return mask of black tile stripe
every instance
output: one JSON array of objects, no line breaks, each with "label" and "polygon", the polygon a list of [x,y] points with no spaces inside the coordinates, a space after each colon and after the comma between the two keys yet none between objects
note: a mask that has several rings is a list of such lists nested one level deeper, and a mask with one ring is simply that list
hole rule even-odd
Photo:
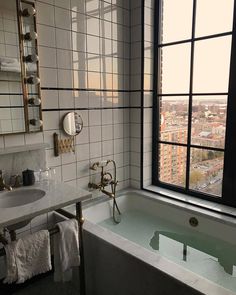
[{"label": "black tile stripe", "polygon": [[63,108],[47,109],[42,109],[43,112],[58,111],[72,111],[79,110],[83,111],[83,110],[87,111],[92,110],[106,110],[123,109],[139,109],[142,107],[138,107],[122,106],[116,106],[112,107],[96,107],[80,108]]},{"label": "black tile stripe", "polygon": [[130,92],[130,90],[120,89],[110,89],[94,88],[81,88],[65,87],[41,87],[41,90],[49,90],[68,91],[79,91],[96,92]]}]

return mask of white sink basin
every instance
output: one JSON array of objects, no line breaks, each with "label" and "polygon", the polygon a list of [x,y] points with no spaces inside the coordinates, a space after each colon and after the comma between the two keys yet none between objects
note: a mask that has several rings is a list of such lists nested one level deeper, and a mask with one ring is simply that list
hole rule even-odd
[{"label": "white sink basin", "polygon": [[21,189],[12,191],[6,192],[4,192],[0,193],[0,208],[6,208],[22,206],[28,204],[32,203],[44,197],[46,193],[42,190],[38,189]]}]

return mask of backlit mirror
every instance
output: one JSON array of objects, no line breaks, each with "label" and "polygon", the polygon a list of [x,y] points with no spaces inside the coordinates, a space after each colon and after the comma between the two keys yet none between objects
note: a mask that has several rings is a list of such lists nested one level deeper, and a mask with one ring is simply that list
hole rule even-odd
[{"label": "backlit mirror", "polygon": [[63,128],[65,132],[66,133],[71,136],[75,136],[79,134],[82,130],[83,126],[83,122],[81,117],[78,113],[74,112],[70,112],[66,114],[63,120]]},{"label": "backlit mirror", "polygon": [[0,0],[0,134],[7,134],[27,132],[34,132],[42,130],[42,122],[39,73],[38,60],[36,22],[35,17],[36,11],[33,2],[16,0]]}]

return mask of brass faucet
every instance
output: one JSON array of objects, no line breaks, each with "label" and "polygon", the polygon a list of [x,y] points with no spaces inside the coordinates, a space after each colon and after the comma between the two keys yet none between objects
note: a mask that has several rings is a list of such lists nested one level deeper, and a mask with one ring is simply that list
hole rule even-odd
[{"label": "brass faucet", "polygon": [[11,184],[12,188],[16,188],[21,187],[21,182],[20,184],[21,180],[21,176],[17,174],[18,175],[12,175],[11,178],[11,182],[12,180]]},{"label": "brass faucet", "polygon": [[[101,179],[99,184],[94,183],[90,182],[88,185],[89,188],[98,189],[103,193],[109,197],[113,199],[112,212],[112,216],[115,223],[118,224],[122,221],[120,217],[121,213],[118,206],[116,199],[116,189],[118,182],[116,179],[116,164],[114,160],[109,160],[105,161],[95,162],[90,168],[90,169],[95,171],[99,168],[101,168]],[[104,168],[110,163],[112,163],[114,167],[114,178],[113,178],[111,173],[107,171],[104,171]],[[110,185],[111,187],[111,192],[105,190],[106,185],[107,186]],[[118,215],[117,217],[116,212],[117,210]]]},{"label": "brass faucet", "polygon": [[7,190],[11,191],[12,189],[12,187],[6,184],[4,179],[3,176],[2,170],[0,170],[0,191],[2,191],[6,189]]},{"label": "brass faucet", "polygon": [[[90,168],[90,169],[95,171],[99,168],[101,168],[101,178],[100,183],[97,184],[89,182],[88,187],[91,188],[100,190],[100,191],[106,195],[111,198],[115,198],[116,187],[118,183],[118,182],[116,179],[116,164],[114,160],[106,160],[108,161],[95,162]],[[111,173],[106,171],[104,171],[104,167],[106,167],[109,163],[113,163],[114,169],[114,180]],[[105,187],[111,184],[112,192],[107,191],[105,188]]]}]

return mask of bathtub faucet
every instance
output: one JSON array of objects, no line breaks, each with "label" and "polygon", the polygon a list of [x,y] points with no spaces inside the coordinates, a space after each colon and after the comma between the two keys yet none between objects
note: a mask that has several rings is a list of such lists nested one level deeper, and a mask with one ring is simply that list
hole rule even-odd
[{"label": "bathtub faucet", "polygon": [[[90,168],[91,170],[96,171],[101,168],[101,178],[100,183],[96,184],[96,183],[89,182],[88,187],[91,188],[100,190],[103,193],[112,199],[113,206],[112,207],[112,216],[115,223],[118,224],[121,222],[121,213],[118,206],[116,199],[116,189],[118,182],[116,178],[116,164],[114,160],[106,160],[108,161],[103,161],[95,162]],[[107,167],[109,163],[112,163],[114,168],[114,178],[111,173],[107,171],[105,171],[105,167]],[[111,187],[111,192],[105,189],[109,184]]]},{"label": "bathtub faucet", "polygon": [[[96,184],[96,183],[89,182],[88,187],[93,189],[97,189],[101,191],[103,193],[111,198],[113,198],[115,197],[116,187],[118,183],[118,182],[116,179],[116,164],[114,160],[106,160],[108,161],[103,161],[95,162],[90,168],[91,170],[96,171],[99,169],[101,169],[101,178],[100,183]],[[112,163],[114,167],[114,179],[112,175],[112,174],[104,169],[110,163]],[[104,188],[109,185],[111,185],[111,192],[108,191]]]}]

